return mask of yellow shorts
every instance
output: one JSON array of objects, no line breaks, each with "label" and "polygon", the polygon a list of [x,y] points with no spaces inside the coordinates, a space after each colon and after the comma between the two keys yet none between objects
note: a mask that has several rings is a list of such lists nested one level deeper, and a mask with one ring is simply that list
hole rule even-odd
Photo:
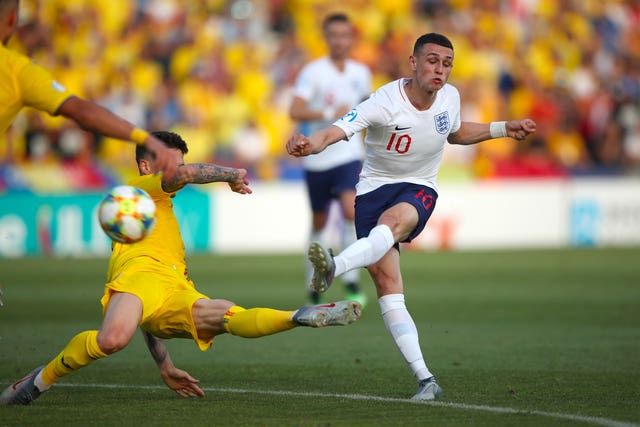
[{"label": "yellow shorts", "polygon": [[145,260],[140,259],[129,261],[115,278],[105,286],[105,292],[101,300],[104,313],[114,292],[123,292],[135,295],[142,301],[143,311],[140,327],[159,338],[191,338],[195,340],[200,349],[204,351],[211,347],[213,339],[205,340],[198,338],[192,314],[192,308],[195,302],[200,299],[209,299],[209,297],[197,291],[192,281],[186,278],[183,273],[176,271],[149,258]]}]

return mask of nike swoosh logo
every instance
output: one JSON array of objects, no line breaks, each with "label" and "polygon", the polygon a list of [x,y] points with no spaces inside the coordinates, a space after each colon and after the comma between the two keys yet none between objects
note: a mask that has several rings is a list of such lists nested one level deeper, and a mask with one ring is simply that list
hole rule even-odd
[{"label": "nike swoosh logo", "polygon": [[63,355],[61,359],[61,364],[71,370],[73,370],[73,369],[70,365],[65,362],[64,357]]},{"label": "nike swoosh logo", "polygon": [[15,391],[17,390],[19,385],[29,380],[34,377],[34,375],[30,375],[26,377],[25,377],[18,381],[13,384],[12,387],[13,391]]},{"label": "nike swoosh logo", "polygon": [[397,125],[395,127],[396,132],[397,131],[406,130],[412,128],[410,127],[401,127]]},{"label": "nike swoosh logo", "polygon": [[317,306],[317,307],[328,308],[332,308],[336,306],[336,304],[334,303],[328,303],[326,304],[322,304]]}]

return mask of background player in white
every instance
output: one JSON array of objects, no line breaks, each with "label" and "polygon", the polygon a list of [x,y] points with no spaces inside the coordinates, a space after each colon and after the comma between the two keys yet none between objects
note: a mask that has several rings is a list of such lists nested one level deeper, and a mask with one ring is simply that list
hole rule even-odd
[{"label": "background player in white", "polygon": [[334,277],[356,268],[367,266],[376,287],[384,323],[418,382],[418,390],[412,399],[431,400],[442,395],[442,390],[427,367],[420,348],[416,327],[405,306],[400,265],[399,242],[409,242],[423,230],[434,208],[437,195],[436,178],[440,165],[445,143],[469,145],[493,138],[507,136],[520,140],[536,130],[536,123],[529,119],[487,123],[462,122],[460,118],[460,98],[457,89],[447,83],[453,66],[454,54],[452,43],[444,35],[429,33],[418,38],[408,62],[413,76],[388,83],[334,124],[308,136],[294,134],[287,143],[287,152],[297,157],[322,152],[326,147],[367,128],[365,141],[366,157],[357,190],[355,217],[358,240],[334,257],[318,243],[312,243],[309,249],[309,258],[315,268],[311,285],[321,293],[329,287]]},{"label": "background player in white", "polygon": [[[290,109],[291,118],[300,122],[300,132],[310,134],[325,127],[348,112],[371,93],[371,74],[367,66],[349,58],[355,40],[354,29],[346,14],[336,13],[325,17],[322,27],[324,38],[329,50],[328,54],[305,65],[297,78],[294,90],[294,96]],[[341,232],[342,247],[346,247],[356,240],[354,217],[355,186],[361,169],[364,152],[361,134],[355,133],[350,144],[334,145],[321,153],[304,159],[305,178],[312,212],[312,228],[310,234],[310,242],[321,241],[328,222],[331,201],[338,199],[341,210],[343,222]],[[359,269],[353,269],[342,277],[348,299],[356,300],[364,305],[367,297],[359,289]],[[311,301],[316,305],[319,301],[319,295],[314,289],[308,289]],[[306,263],[307,284],[310,282],[312,272],[310,263]]]}]

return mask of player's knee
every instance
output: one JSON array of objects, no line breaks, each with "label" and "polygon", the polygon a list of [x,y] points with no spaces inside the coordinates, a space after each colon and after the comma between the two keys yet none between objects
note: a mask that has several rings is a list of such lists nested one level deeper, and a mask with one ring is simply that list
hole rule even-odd
[{"label": "player's knee", "polygon": [[200,338],[207,339],[214,337],[225,332],[225,317],[232,307],[236,306],[235,302],[219,299],[202,299],[193,304],[192,313],[193,320],[197,333]]},{"label": "player's knee", "polygon": [[118,331],[102,332],[102,331],[98,333],[97,340],[98,345],[102,351],[106,354],[112,354],[117,352],[123,349],[128,344],[131,339],[131,335],[122,331]]},{"label": "player's knee", "polygon": [[392,232],[398,229],[401,225],[401,217],[394,212],[388,212],[382,214],[378,221],[377,225],[386,225]]}]

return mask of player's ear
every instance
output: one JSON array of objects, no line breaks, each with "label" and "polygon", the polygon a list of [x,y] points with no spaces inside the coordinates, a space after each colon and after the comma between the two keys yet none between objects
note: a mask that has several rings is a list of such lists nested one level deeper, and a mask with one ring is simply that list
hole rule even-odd
[{"label": "player's ear", "polygon": [[411,55],[409,58],[409,64],[410,68],[412,71],[416,71],[417,67],[416,60],[415,56]]},{"label": "player's ear", "polygon": [[153,173],[151,163],[149,160],[142,158],[144,159],[140,159],[139,164],[139,169],[141,173],[142,174],[146,175],[151,174]]},{"label": "player's ear", "polygon": [[6,43],[16,31],[19,20],[19,13],[17,7],[12,10],[6,15],[6,19],[3,24],[4,26],[6,23],[8,29],[11,29],[6,39],[2,42]]}]

